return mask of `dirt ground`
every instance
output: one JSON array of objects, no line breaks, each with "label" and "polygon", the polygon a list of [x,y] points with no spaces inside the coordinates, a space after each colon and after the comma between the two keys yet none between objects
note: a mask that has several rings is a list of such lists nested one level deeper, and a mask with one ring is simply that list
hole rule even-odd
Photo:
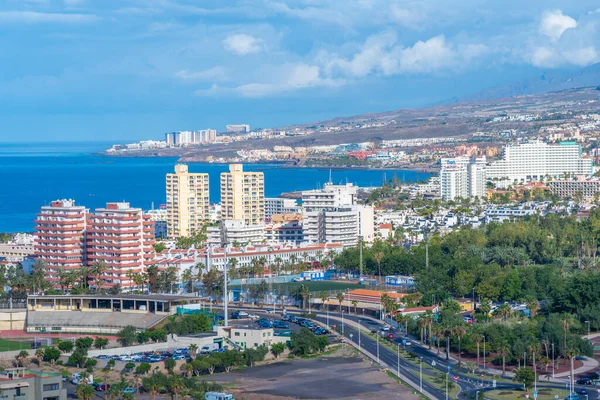
[{"label": "dirt ground", "polygon": [[255,400],[327,399],[356,399],[381,400],[394,398],[409,399],[418,399],[417,395],[412,394],[412,390],[398,383],[388,376],[385,372],[352,353],[343,354],[341,351],[330,356],[312,359],[288,359],[272,364],[236,371],[229,374],[217,374],[209,378],[226,386],[236,399]]}]

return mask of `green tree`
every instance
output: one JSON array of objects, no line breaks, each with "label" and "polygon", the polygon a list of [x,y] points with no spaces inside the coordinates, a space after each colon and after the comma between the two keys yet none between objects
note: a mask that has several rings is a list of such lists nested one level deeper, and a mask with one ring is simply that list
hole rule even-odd
[{"label": "green tree", "polygon": [[64,353],[70,352],[73,350],[74,346],[73,342],[69,341],[60,341],[57,346],[58,346],[59,350],[63,352]]},{"label": "green tree", "polygon": [[60,350],[56,347],[52,346],[49,346],[44,348],[43,353],[43,357],[44,361],[51,362],[49,363],[53,364],[59,359],[61,354]]},{"label": "green tree", "polygon": [[146,362],[142,362],[136,367],[135,372],[136,374],[140,374],[147,375],[151,368],[151,366],[150,364]]},{"label": "green tree", "polygon": [[95,390],[93,386],[86,384],[80,384],[76,389],[75,393],[78,399],[85,400],[92,400],[95,395]]},{"label": "green tree", "polygon": [[515,375],[513,379],[513,381],[518,382],[523,384],[526,389],[527,390],[531,388],[533,384],[534,380],[534,372],[530,369],[525,367],[521,367],[523,368],[520,368],[515,371]]},{"label": "green tree", "polygon": [[103,349],[108,345],[109,341],[107,338],[100,337],[96,337],[94,341],[94,347],[98,349]]},{"label": "green tree", "polygon": [[125,327],[122,330],[117,333],[117,337],[119,342],[123,346],[125,347],[130,346],[134,344],[137,337],[137,332],[135,327],[130,325]]},{"label": "green tree", "polygon": [[285,349],[285,344],[280,342],[281,343],[276,343],[272,344],[271,348],[271,352],[275,357],[276,359]]},{"label": "green tree", "polygon": [[169,357],[164,360],[164,365],[165,369],[170,373],[168,374],[173,374],[173,371],[176,365],[176,361],[171,357]]}]

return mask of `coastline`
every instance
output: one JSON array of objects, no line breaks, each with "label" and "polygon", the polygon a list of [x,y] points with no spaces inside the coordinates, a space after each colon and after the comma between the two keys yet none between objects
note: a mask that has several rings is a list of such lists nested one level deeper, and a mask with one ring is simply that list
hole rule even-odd
[{"label": "coastline", "polygon": [[125,155],[121,154],[108,154],[104,152],[93,153],[95,155],[107,158],[177,158],[177,163],[196,164],[203,164],[226,165],[233,163],[276,166],[280,168],[293,169],[308,169],[342,171],[347,170],[373,170],[390,171],[405,170],[414,171],[431,174],[435,174],[439,173],[439,168],[428,164],[419,164],[381,165],[333,166],[322,165],[314,166],[310,166],[303,163],[297,163],[293,164],[283,160],[259,160],[237,161],[210,161],[186,158],[185,156],[152,154]]}]

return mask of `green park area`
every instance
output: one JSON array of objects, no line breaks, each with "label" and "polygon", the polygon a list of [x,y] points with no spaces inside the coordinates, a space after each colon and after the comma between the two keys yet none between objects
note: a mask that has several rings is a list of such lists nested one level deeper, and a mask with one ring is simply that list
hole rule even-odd
[{"label": "green park area", "polygon": [[[526,399],[527,393],[532,400],[533,398],[533,389],[526,392],[523,390],[493,390],[491,391],[483,392],[479,394],[479,399],[501,400],[516,399]],[[568,396],[568,391],[560,389],[548,388],[538,388],[537,400],[555,400],[557,394],[559,399],[563,399]]]},{"label": "green park area", "polygon": [[0,352],[7,351],[12,351],[16,350],[29,349],[30,347],[30,343],[26,342],[12,341],[0,338]]}]

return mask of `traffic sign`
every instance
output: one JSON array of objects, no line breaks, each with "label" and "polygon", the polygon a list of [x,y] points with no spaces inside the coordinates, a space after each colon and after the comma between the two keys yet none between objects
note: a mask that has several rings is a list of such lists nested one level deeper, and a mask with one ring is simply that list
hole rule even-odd
[{"label": "traffic sign", "polygon": [[493,388],[496,388],[497,383],[495,379],[494,379],[492,383],[493,383]]},{"label": "traffic sign", "polygon": [[555,394],[554,398],[557,399],[559,399],[559,395],[557,394]]},{"label": "traffic sign", "polygon": [[431,364],[433,368],[434,367],[436,366],[436,363],[434,359]]},{"label": "traffic sign", "polygon": [[534,400],[537,399],[538,394],[537,390],[534,390],[533,393]]}]

